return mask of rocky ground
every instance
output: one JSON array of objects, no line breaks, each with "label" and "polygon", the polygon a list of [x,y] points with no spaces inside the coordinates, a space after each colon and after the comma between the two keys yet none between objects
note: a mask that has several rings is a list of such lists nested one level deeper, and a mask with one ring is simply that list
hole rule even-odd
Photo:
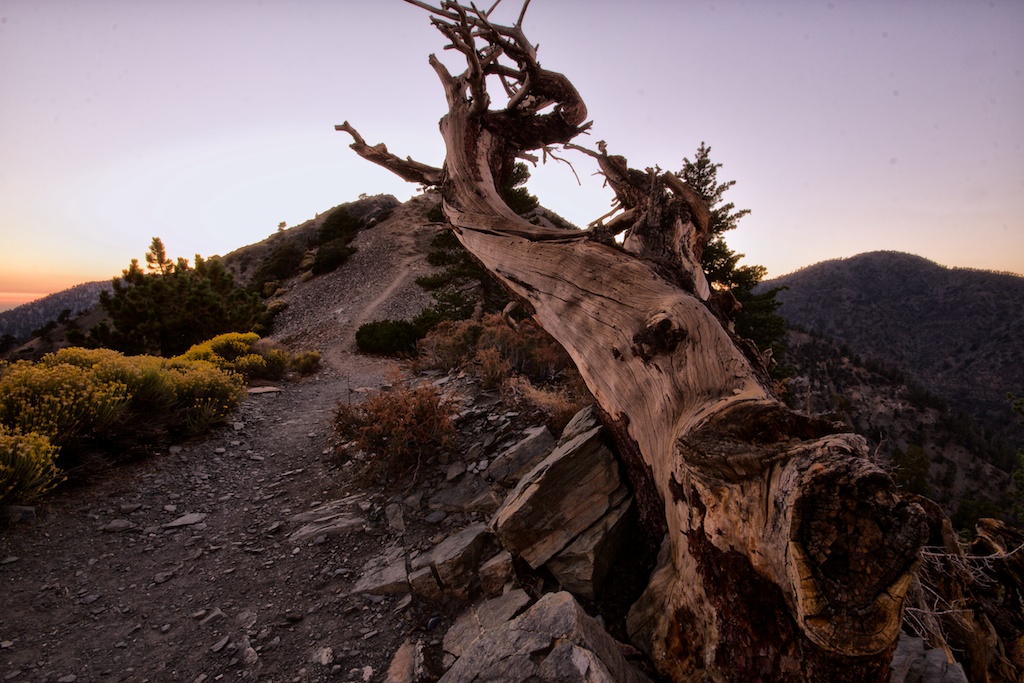
[{"label": "rocky ground", "polygon": [[[283,296],[290,306],[280,317],[274,334],[294,350],[321,349],[325,363],[311,378],[256,388],[229,421],[200,439],[174,445],[153,445],[153,454],[53,493],[0,532],[0,681],[215,681],[240,678],[264,681],[383,681],[393,655],[410,634],[437,650],[445,629],[465,604],[453,595],[431,600],[409,594],[377,595],[354,589],[365,567],[400,537],[407,551],[422,553],[461,528],[484,520],[482,513],[430,509],[426,499],[446,483],[451,463],[439,463],[422,480],[424,489],[393,494],[364,488],[326,461],[333,407],[393,380],[403,371],[397,363],[359,355],[354,348],[354,329],[370,318],[410,317],[428,301],[412,279],[429,268],[423,260],[424,247],[436,230],[421,220],[430,197],[399,207],[392,219],[358,236],[359,252],[339,272],[297,285]],[[342,530],[293,536],[309,522],[300,515],[339,501],[352,522]],[[479,440],[492,450],[513,431],[511,418],[498,418]]]}]

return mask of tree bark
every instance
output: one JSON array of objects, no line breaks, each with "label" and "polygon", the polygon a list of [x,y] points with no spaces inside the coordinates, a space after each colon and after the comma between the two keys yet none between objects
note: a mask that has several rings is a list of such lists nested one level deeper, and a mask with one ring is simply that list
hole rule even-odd
[{"label": "tree bark", "polygon": [[[455,77],[432,55],[430,60],[445,90],[450,112],[439,122],[447,153],[442,170],[392,155],[383,145],[369,147],[347,122],[338,128],[353,135],[355,152],[411,181],[440,187],[446,216],[462,244],[530,308],[538,322],[568,351],[623,444],[637,496],[647,499],[647,525],[665,531],[659,565],[628,620],[633,638],[671,680],[888,680],[888,663],[901,624],[903,603],[927,529],[919,506],[900,499],[891,480],[866,458],[866,442],[827,423],[793,413],[776,399],[761,359],[753,345],[735,337],[708,304],[710,291],[699,262],[708,230],[708,209],[693,190],[671,173],[630,169],[623,158],[569,144],[588,127],[585,103],[565,76],[542,69],[519,21],[511,26],[496,25],[488,12],[446,1],[436,7],[408,0],[432,13],[432,22],[466,58],[467,71]],[[510,210],[498,191],[517,158],[559,143],[595,157],[622,210],[616,217],[582,232],[535,226]],[[503,109],[491,110],[487,79],[502,81],[510,102]],[[624,231],[621,246],[609,237]]]}]

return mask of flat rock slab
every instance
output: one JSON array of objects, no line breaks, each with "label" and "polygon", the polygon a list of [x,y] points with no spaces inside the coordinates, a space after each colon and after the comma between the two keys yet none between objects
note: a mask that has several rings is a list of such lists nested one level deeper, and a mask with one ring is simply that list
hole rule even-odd
[{"label": "flat rock slab", "polygon": [[175,528],[184,526],[188,526],[200,523],[206,519],[208,515],[207,513],[188,513],[170,522],[163,525],[164,528]]},{"label": "flat rock slab", "polygon": [[360,574],[360,579],[352,589],[351,594],[366,593],[381,595],[402,593],[410,591],[408,574],[406,568],[406,555],[404,549],[399,545],[393,545],[385,551],[383,555],[371,559],[364,567]]},{"label": "flat rock slab", "polygon": [[366,524],[365,518],[360,514],[356,512],[359,497],[355,496],[330,502],[308,511],[290,517],[288,521],[294,524],[303,524],[300,528],[289,535],[288,540],[293,543],[302,543],[320,536],[335,537],[351,531],[364,528]]},{"label": "flat rock slab", "polygon": [[568,592],[547,594],[522,615],[496,628],[487,631],[477,638],[442,677],[439,683],[515,683],[527,681],[558,681],[562,683],[650,683],[650,679],[636,669],[624,658],[617,643],[598,622],[587,614]]},{"label": "flat rock slab", "polygon": [[396,652],[386,674],[385,683],[418,683],[428,679],[423,650],[423,643],[419,640],[406,639]]},{"label": "flat rock slab", "polygon": [[459,658],[481,637],[487,632],[503,626],[530,602],[530,598],[524,590],[516,589],[499,597],[483,601],[472,606],[458,618],[445,635],[443,642],[444,651]]},{"label": "flat rock slab", "polygon": [[939,649],[926,650],[924,640],[901,634],[892,662],[890,683],[967,683],[968,679],[960,663],[949,663],[943,650]]},{"label": "flat rock slab", "polygon": [[546,566],[558,580],[562,588],[584,598],[593,599],[611,575],[623,556],[631,533],[636,531],[636,518],[630,495],[575,539],[565,548],[547,562]]}]

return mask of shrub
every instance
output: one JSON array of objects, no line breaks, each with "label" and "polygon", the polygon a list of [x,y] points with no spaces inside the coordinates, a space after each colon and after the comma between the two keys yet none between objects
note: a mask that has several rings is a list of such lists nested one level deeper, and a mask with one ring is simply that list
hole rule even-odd
[{"label": "shrub", "polygon": [[441,370],[446,372],[456,369],[475,354],[478,342],[483,330],[483,325],[475,321],[443,321],[419,343],[418,363],[422,368]]},{"label": "shrub", "polygon": [[285,375],[291,364],[292,359],[285,349],[276,342],[267,338],[261,338],[254,343],[252,349],[263,358],[265,366],[262,376],[271,379],[280,379]]},{"label": "shrub", "polygon": [[121,382],[126,386],[132,410],[138,412],[169,410],[175,399],[173,388],[166,380],[164,371],[165,359],[153,356],[126,356],[110,349],[86,349],[78,347],[69,347],[45,356],[39,361],[40,365],[54,366],[64,364],[76,366],[90,371],[101,381]]},{"label": "shrub", "polygon": [[526,377],[513,376],[506,379],[502,385],[502,393],[506,401],[540,413],[544,416],[545,423],[554,434],[560,433],[575,414],[584,407],[593,403],[593,398],[581,381],[569,383],[563,386],[534,386]]},{"label": "shrub", "polygon": [[319,368],[321,355],[318,351],[310,351],[298,354],[291,358],[290,364],[293,370],[304,376],[311,374]]},{"label": "shrub", "polygon": [[363,222],[353,216],[344,208],[337,208],[324,218],[318,233],[317,240],[318,244],[323,245],[335,240],[342,240],[345,245],[352,241],[363,226]]},{"label": "shrub", "polygon": [[452,447],[458,435],[452,420],[456,406],[441,396],[434,386],[424,385],[413,388],[399,388],[373,394],[360,404],[341,404],[337,409],[334,420],[334,433],[344,443],[336,449],[335,461],[344,460],[351,450],[362,451],[370,456],[365,465],[364,474],[380,484],[396,483],[410,478],[414,484],[423,460]]},{"label": "shrub", "polygon": [[256,333],[227,333],[193,346],[183,354],[174,358],[173,361],[207,361],[224,370],[239,373],[248,379],[258,378],[279,379],[286,373],[290,360],[286,351],[270,339],[261,339]]},{"label": "shrub", "polygon": [[278,299],[267,304],[267,319],[271,320],[288,308],[288,304],[285,300]]},{"label": "shrub", "polygon": [[336,239],[322,244],[318,249],[312,267],[312,273],[318,275],[334,271],[346,261],[350,256],[356,252],[356,248],[349,246],[347,241],[343,239]]},{"label": "shrub", "polygon": [[379,320],[361,325],[356,332],[356,341],[358,349],[365,353],[371,353],[401,356],[411,356],[415,354],[417,342],[421,335],[417,326],[410,321],[398,320]]},{"label": "shrub", "polygon": [[[306,253],[304,248],[298,242],[292,241],[276,247],[262,263],[254,271],[252,283],[250,287],[254,291],[265,294],[267,284],[279,282],[290,278],[298,274],[301,263]],[[278,288],[274,285],[273,290]]]},{"label": "shrub", "polygon": [[46,437],[37,433],[22,434],[9,432],[4,426],[0,424],[0,505],[18,502],[27,502],[47,492],[61,482],[65,478],[54,463],[58,450]]},{"label": "shrub", "polygon": [[442,223],[446,222],[446,218],[443,211],[443,206],[442,202],[438,202],[427,211],[426,216],[427,220],[431,222]]},{"label": "shrub", "polygon": [[245,381],[243,375],[223,371],[211,362],[199,360],[193,361],[172,360],[168,363],[167,376],[174,391],[176,425],[192,435],[205,430],[228,415],[245,395]]},{"label": "shrub", "polygon": [[34,432],[47,436],[53,444],[66,444],[83,436],[105,432],[124,414],[128,401],[128,391],[125,383],[117,380],[104,380],[88,369],[64,363],[51,365],[20,362],[8,367],[0,380],[0,424],[17,433],[26,434]]},{"label": "shrub", "polygon": [[475,363],[484,389],[495,389],[510,375],[511,365],[509,361],[501,356],[497,349],[490,347],[478,349],[475,355]]},{"label": "shrub", "polygon": [[420,342],[420,363],[422,367],[448,371],[460,366],[467,367],[479,359],[477,354],[486,349],[492,349],[514,371],[529,378],[535,383],[550,382],[563,373],[575,371],[575,367],[568,355],[560,345],[538,325],[531,320],[521,321],[518,331],[509,326],[500,315],[493,314],[484,316],[481,322],[441,323]]}]

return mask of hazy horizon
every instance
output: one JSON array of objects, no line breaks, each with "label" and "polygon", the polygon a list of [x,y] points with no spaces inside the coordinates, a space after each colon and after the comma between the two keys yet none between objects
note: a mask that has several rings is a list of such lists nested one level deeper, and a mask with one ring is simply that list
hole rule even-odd
[{"label": "hazy horizon", "polygon": [[[105,279],[84,281],[68,287],[64,287],[53,292],[41,293],[36,293],[29,299],[21,300],[22,293],[14,292],[0,292],[0,314],[24,304],[33,302],[53,294],[68,290],[76,286],[93,282],[110,280],[120,274]],[[770,280],[783,277],[797,271],[828,261],[841,260],[873,252],[863,252],[856,254],[845,257],[839,257],[817,261],[800,266],[791,271],[784,273],[770,275],[766,280]],[[950,269],[984,270],[1001,274],[1024,278],[1024,273],[986,269],[977,269],[967,266],[953,266],[936,262],[931,259],[927,259],[940,266]],[[920,256],[920,254],[911,254],[915,256]]]},{"label": "hazy horizon", "polygon": [[[399,1],[365,3],[352,0],[226,0],[222,3],[69,2],[0,0],[0,153],[6,161],[0,171],[0,311],[22,298],[116,276],[159,235],[172,256],[219,255],[267,237],[282,220],[293,226],[361,194],[391,193],[405,201],[417,189],[355,155],[333,125],[348,119],[372,145],[382,141],[395,153],[440,166],[444,152],[436,123],[446,109],[442,90],[426,60],[431,52],[461,71],[425,12]],[[714,0],[699,6],[646,0],[629,6],[597,0],[586,5],[534,0],[524,27],[545,67],[565,73],[583,95],[594,123],[593,134],[578,141],[591,146],[602,139],[634,167],[678,168],[705,140],[724,180],[737,181],[725,199],[752,211],[727,238],[730,245],[776,277],[813,263],[878,250],[907,251],[946,266],[1024,273],[1024,75],[1024,3],[909,0],[891,3]],[[589,159],[568,153],[584,188],[563,163],[534,169],[530,187],[546,206],[582,226],[607,211],[610,199]],[[514,17],[519,3],[498,9]]]}]

